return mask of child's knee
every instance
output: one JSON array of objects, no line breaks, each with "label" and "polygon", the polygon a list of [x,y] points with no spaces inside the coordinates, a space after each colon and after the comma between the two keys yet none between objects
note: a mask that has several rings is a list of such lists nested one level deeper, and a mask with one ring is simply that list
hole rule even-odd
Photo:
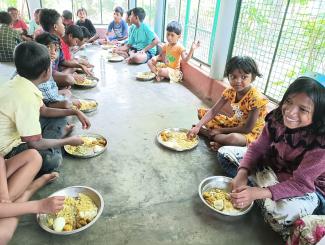
[{"label": "child's knee", "polygon": [[27,150],[28,152],[28,156],[27,156],[29,161],[33,163],[34,164],[40,165],[38,166],[41,167],[42,163],[42,158],[39,152],[35,149],[29,149]]},{"label": "child's knee", "polygon": [[11,241],[14,231],[9,231],[6,229],[2,229],[3,227],[0,230],[0,245],[5,245],[9,243]]}]

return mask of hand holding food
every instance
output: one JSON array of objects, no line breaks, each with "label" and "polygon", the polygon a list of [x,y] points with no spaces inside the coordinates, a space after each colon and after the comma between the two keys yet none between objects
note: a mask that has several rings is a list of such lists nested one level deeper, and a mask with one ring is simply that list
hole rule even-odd
[{"label": "hand holding food", "polygon": [[80,111],[76,111],[76,115],[81,123],[82,124],[82,128],[85,129],[89,129],[91,125],[90,121],[88,119],[84,114],[84,113]]},{"label": "hand holding food", "polygon": [[194,128],[193,126],[191,130],[189,130],[188,134],[187,132],[187,137],[190,139],[192,139],[196,137],[199,132],[200,128],[196,126],[194,126]]},{"label": "hand holding food", "polygon": [[66,144],[73,146],[78,146],[83,144],[84,143],[83,139],[79,136],[72,136],[68,138],[66,139],[68,139],[68,143]]},{"label": "hand holding food", "polygon": [[49,214],[50,213],[56,213],[62,209],[63,207],[64,202],[65,198],[64,196],[53,196],[55,197],[51,197],[40,200],[38,204],[39,204],[39,213]]}]

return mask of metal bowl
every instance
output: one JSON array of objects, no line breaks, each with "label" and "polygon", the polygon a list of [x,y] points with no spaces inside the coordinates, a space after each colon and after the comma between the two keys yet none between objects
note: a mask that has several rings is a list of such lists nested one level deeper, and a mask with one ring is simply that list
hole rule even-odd
[{"label": "metal bowl", "polygon": [[84,110],[79,110],[82,111],[84,113],[89,113],[97,110],[98,106],[98,102],[97,101],[93,99],[84,98],[80,99],[82,98],[78,99],[81,100],[89,102],[96,102],[96,107]]},{"label": "metal bowl", "polygon": [[105,140],[106,142],[106,143],[105,147],[101,150],[95,153],[83,155],[79,155],[71,153],[68,151],[66,145],[63,147],[66,153],[74,157],[79,158],[91,158],[97,156],[101,154],[106,150],[108,145],[108,141],[104,136],[97,134],[92,133],[88,133],[86,134],[82,134],[78,135],[82,137],[90,137],[101,138]]},{"label": "metal bowl", "polygon": [[97,78],[89,76],[86,76],[86,78],[92,81],[92,84],[88,85],[79,84],[75,83],[74,86],[80,88],[89,89],[87,88],[92,88],[96,87],[98,82]]},{"label": "metal bowl", "polygon": [[213,176],[205,179],[201,182],[198,189],[199,195],[203,203],[212,210],[216,213],[222,215],[222,216],[237,217],[243,215],[247,213],[252,209],[254,202],[251,203],[248,207],[244,208],[237,212],[225,212],[217,210],[208,204],[203,197],[203,192],[204,192],[212,188],[217,188],[225,190],[225,191],[230,193],[231,191],[230,183],[232,179],[232,178],[227,177],[223,176]]},{"label": "metal bowl", "polygon": [[150,72],[151,73],[153,73],[149,75],[151,76],[145,77],[143,77],[143,74],[148,72],[139,72],[138,74],[137,72],[136,79],[139,81],[150,81],[154,79],[155,79],[156,75],[154,73]]},{"label": "metal bowl", "polygon": [[97,206],[98,210],[96,217],[89,223],[81,228],[70,231],[66,231],[58,232],[51,229],[46,225],[47,214],[38,214],[36,215],[37,221],[41,228],[50,233],[60,235],[68,235],[77,233],[82,231],[88,228],[94,224],[98,219],[102,213],[104,206],[104,201],[100,193],[98,192],[94,189],[90,187],[84,186],[70,186],[72,187],[67,187],[56,192],[50,195],[49,197],[56,196],[62,196],[77,197],[79,193],[81,193],[85,194],[91,198],[95,204]]},{"label": "metal bowl", "polygon": [[194,149],[197,146],[199,142],[199,138],[200,137],[196,136],[196,144],[189,148],[182,148],[182,149],[177,147],[173,147],[167,144],[166,143],[166,142],[162,140],[161,136],[160,136],[163,131],[176,132],[181,132],[188,133],[189,130],[184,128],[167,128],[158,132],[156,138],[158,142],[159,143],[165,147],[169,149],[181,152],[181,151],[185,151]]}]

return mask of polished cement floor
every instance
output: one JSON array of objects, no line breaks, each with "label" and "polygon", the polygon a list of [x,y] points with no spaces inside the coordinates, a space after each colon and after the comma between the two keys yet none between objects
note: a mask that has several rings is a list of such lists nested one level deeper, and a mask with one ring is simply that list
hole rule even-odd
[{"label": "polished cement floor", "polygon": [[[237,220],[226,220],[213,214],[201,201],[198,195],[198,186],[201,180],[209,176],[224,174],[218,165],[215,154],[208,149],[202,139],[197,148],[189,152],[179,153],[168,150],[157,144],[155,138],[158,131],[168,127],[180,127],[189,128],[196,120],[196,108],[202,106],[202,102],[180,84],[171,84],[167,82],[139,82],[135,80],[135,73],[147,70],[146,65],[135,66],[122,63],[108,63],[105,59],[106,52],[98,47],[90,47],[85,52],[95,66],[95,74],[99,77],[100,81],[97,87],[89,90],[73,90],[74,95],[81,98],[93,98],[99,102],[98,110],[89,115],[92,125],[90,132],[98,133],[107,137],[109,143],[107,151],[97,157],[90,159],[78,159],[65,156],[63,165],[60,170],[61,175],[58,181],[45,187],[35,195],[35,199],[44,198],[55,191],[68,186],[81,185],[93,187],[101,193],[106,204],[102,216],[92,227],[78,234],[66,236],[51,235],[39,227],[33,214],[23,217],[10,245],[73,244],[113,244],[151,244],[221,244],[245,244],[249,245],[260,244],[282,244],[281,238],[265,224],[257,207],[249,213]],[[76,130],[72,133],[77,134],[82,132],[80,124],[76,121]],[[8,71],[6,67],[2,64],[0,69]]]}]

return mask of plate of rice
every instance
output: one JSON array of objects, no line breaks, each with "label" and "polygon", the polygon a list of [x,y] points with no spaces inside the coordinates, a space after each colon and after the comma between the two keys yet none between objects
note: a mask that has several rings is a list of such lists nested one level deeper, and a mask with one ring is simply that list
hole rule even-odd
[{"label": "plate of rice", "polygon": [[187,137],[188,129],[180,128],[167,128],[163,130],[162,130],[158,133],[156,137],[158,142],[159,143],[165,147],[176,151],[184,151],[193,149],[198,145],[199,141],[199,140],[198,136],[192,139],[188,139]]},{"label": "plate of rice", "polygon": [[104,203],[102,196],[94,189],[90,187],[82,186],[71,186],[58,191],[49,196],[65,196],[64,208],[55,214],[37,214],[37,221],[41,227],[46,231],[53,234],[62,235],[67,235],[74,234],[86,229],[95,223],[98,219],[103,211]]},{"label": "plate of rice", "polygon": [[97,110],[98,104],[96,100],[90,99],[79,99],[79,100],[81,104],[80,108],[76,108],[78,107],[74,105],[72,107],[73,109],[77,109],[85,113],[89,113]]},{"label": "plate of rice", "polygon": [[87,133],[89,134],[84,134],[80,135],[80,136],[84,142],[82,145],[76,146],[66,145],[65,144],[64,149],[69,155],[80,158],[91,158],[103,153],[107,148],[108,143],[107,142],[106,138],[98,134]]}]

